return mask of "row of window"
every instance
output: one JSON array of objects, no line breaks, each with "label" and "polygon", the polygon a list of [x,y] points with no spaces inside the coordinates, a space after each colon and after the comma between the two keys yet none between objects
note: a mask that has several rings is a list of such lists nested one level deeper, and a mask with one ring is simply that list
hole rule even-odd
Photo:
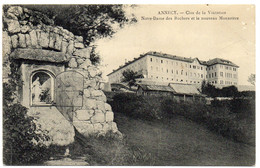
[{"label": "row of window", "polygon": [[[162,80],[166,79],[168,81],[174,81],[174,78],[170,78],[158,77],[159,76],[154,77],[153,75],[149,76],[152,78],[159,79],[161,78]],[[182,79],[176,79],[176,82],[184,82],[184,80]],[[200,83],[200,81],[190,81],[190,83]],[[186,80],[186,83],[188,83],[188,80]]]},{"label": "row of window", "polygon": [[[237,82],[226,81],[220,80],[220,84],[233,85],[237,85]],[[212,84],[218,84],[218,82],[216,81],[212,81],[208,83]]]},{"label": "row of window", "polygon": [[[193,66],[191,65],[190,64],[190,68],[196,69],[200,69],[203,70],[203,67],[194,65]],[[165,61],[167,65],[168,64],[168,60],[164,61],[165,60],[160,60],[160,64],[161,62],[163,64]],[[153,62],[153,58],[150,58],[150,62]],[[156,62],[159,63],[159,60],[157,59],[156,58]],[[174,64],[173,60],[172,62],[171,60],[172,66]],[[183,63],[180,63],[181,66],[183,66]],[[177,67],[178,66],[178,62],[176,62]],[[187,67],[187,64],[185,64],[185,67]]]},{"label": "row of window", "polygon": [[[236,69],[234,66],[233,68],[229,66],[225,66],[226,71],[227,70],[231,70],[236,71]],[[217,66],[215,65],[213,66],[209,66],[211,67],[206,68],[206,70],[211,70],[216,69]],[[220,69],[223,69],[224,67],[224,65],[220,65]]]},{"label": "row of window", "polygon": [[[235,74],[232,75],[232,73],[225,73],[225,76],[227,78],[232,78],[233,75],[233,78],[237,78],[237,75]],[[210,78],[217,77],[217,72],[213,73],[212,73],[208,75],[206,75],[206,78]],[[223,76],[224,73],[222,72],[220,72],[220,77],[224,77]]]}]

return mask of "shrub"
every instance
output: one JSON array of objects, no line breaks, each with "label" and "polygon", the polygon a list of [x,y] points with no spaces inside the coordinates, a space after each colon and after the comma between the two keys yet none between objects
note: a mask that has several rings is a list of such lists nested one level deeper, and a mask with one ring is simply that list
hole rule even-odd
[{"label": "shrub", "polygon": [[180,115],[191,120],[203,125],[209,129],[220,134],[224,136],[235,140],[236,141],[242,142],[250,144],[254,144],[255,130],[255,104],[254,99],[241,99],[235,98],[231,100],[220,101],[216,100],[211,103],[213,104],[209,106],[202,103],[196,102],[177,102],[171,99],[166,97],[142,96],[138,96],[134,94],[122,93],[114,95],[112,103],[110,102],[114,112],[123,113],[128,116],[135,118],[147,120],[162,119],[168,118],[172,118],[177,115]]},{"label": "shrub", "polygon": [[3,106],[3,160],[4,164],[9,165],[19,165],[36,164],[40,163],[48,158],[48,148],[43,144],[38,142],[48,140],[48,136],[41,132],[36,132],[36,128],[35,119],[27,115],[27,109],[18,103],[12,103],[13,100],[10,88],[12,88],[8,84],[4,84],[3,93],[4,91]]}]

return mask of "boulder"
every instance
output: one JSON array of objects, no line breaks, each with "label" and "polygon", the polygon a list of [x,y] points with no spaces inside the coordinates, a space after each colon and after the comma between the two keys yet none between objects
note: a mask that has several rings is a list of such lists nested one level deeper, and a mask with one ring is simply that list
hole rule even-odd
[{"label": "boulder", "polygon": [[48,43],[49,48],[54,48],[55,41],[55,37],[53,32],[50,32],[49,35],[49,45]]},{"label": "boulder", "polygon": [[90,91],[88,89],[84,89],[84,90],[83,94],[84,92],[84,97],[89,98],[90,96]]},{"label": "boulder", "polygon": [[107,111],[109,112],[106,112],[105,116],[106,118],[105,117],[106,122],[113,122],[114,118],[114,113],[112,111]]},{"label": "boulder", "polygon": [[19,6],[10,6],[7,11],[7,14],[11,14],[10,13],[16,16],[21,16],[23,13],[23,8]]},{"label": "boulder", "polygon": [[95,115],[91,118],[91,122],[94,123],[103,123],[105,121],[105,117],[104,113],[95,113]]},{"label": "boulder", "polygon": [[10,54],[11,52],[12,45],[10,36],[8,34],[6,31],[3,31],[2,36],[2,40],[3,44],[2,42],[2,48],[3,50],[2,51],[4,57],[6,54]]},{"label": "boulder", "polygon": [[18,46],[18,36],[16,35],[12,35],[11,38],[12,47],[15,48],[19,47]]},{"label": "boulder", "polygon": [[105,110],[108,111],[112,111],[111,105],[107,103],[105,103]]},{"label": "boulder", "polygon": [[103,112],[107,111],[105,109],[105,103],[102,101],[96,101],[97,109],[102,110]]},{"label": "boulder", "polygon": [[77,63],[75,58],[73,58],[75,57],[71,58],[68,64],[68,66],[72,68],[76,68],[77,67]]},{"label": "boulder", "polygon": [[[74,51],[73,55],[85,58],[90,58],[90,52],[91,52],[90,48],[84,48],[82,49],[77,49]],[[75,48],[76,48],[76,44],[78,43],[75,43]]]},{"label": "boulder", "polygon": [[61,50],[62,36],[61,36],[58,34],[54,34],[55,41],[54,46],[55,49],[60,51]]},{"label": "boulder", "polygon": [[93,116],[94,112],[94,110],[77,110],[75,113],[76,116],[78,120],[88,120]]},{"label": "boulder", "polygon": [[87,68],[93,64],[91,62],[90,59],[85,59],[84,61],[79,67],[83,69],[89,69]]},{"label": "boulder", "polygon": [[82,101],[84,101],[83,104],[86,110],[87,109],[96,109],[96,100],[94,99],[87,98]]},{"label": "boulder", "polygon": [[103,94],[104,93],[100,90],[92,90],[91,92],[91,96],[94,97],[102,96]]},{"label": "boulder", "polygon": [[73,54],[74,50],[74,41],[72,40],[70,40],[67,48],[67,53],[69,54]]},{"label": "boulder", "polygon": [[103,127],[101,123],[95,123],[94,125],[93,123],[94,129],[96,133],[102,131],[103,129]]},{"label": "boulder", "polygon": [[76,48],[83,49],[84,48],[84,44],[83,43],[75,42],[74,47]]},{"label": "boulder", "polygon": [[95,77],[97,74],[97,68],[95,67],[89,67],[88,70],[90,77]]},{"label": "boulder", "polygon": [[49,34],[50,33],[46,32],[41,31],[40,33],[39,40],[38,38],[40,46],[47,48],[48,48],[49,44]]},{"label": "boulder", "polygon": [[83,37],[81,36],[75,36],[75,41],[78,42],[83,42]]},{"label": "boulder", "polygon": [[26,47],[26,42],[25,35],[20,33],[18,35],[19,43],[19,47],[24,48]]},{"label": "boulder", "polygon": [[25,34],[26,45],[27,47],[31,47],[32,46],[31,39],[29,34]]},{"label": "boulder", "polygon": [[29,32],[30,37],[32,46],[34,47],[38,46],[38,42],[36,32],[37,31],[33,30]]},{"label": "boulder", "polygon": [[95,131],[93,124],[90,123],[92,122],[86,121],[73,121],[73,124],[79,133],[83,134],[85,136],[89,136],[89,135],[94,133]]},{"label": "boulder", "polygon": [[31,28],[27,25],[22,25],[20,29],[22,33],[27,33],[30,29]]},{"label": "boulder", "polygon": [[16,33],[20,32],[20,25],[18,21],[16,20],[8,20],[7,23],[8,28],[8,32],[12,33]]},{"label": "boulder", "polygon": [[66,53],[67,52],[68,42],[64,41],[62,41],[61,46],[61,52]]}]

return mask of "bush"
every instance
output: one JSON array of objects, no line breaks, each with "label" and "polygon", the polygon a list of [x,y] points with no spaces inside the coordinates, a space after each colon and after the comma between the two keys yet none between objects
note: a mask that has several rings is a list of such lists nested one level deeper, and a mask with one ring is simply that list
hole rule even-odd
[{"label": "bush", "polygon": [[11,92],[9,84],[4,84],[3,93],[4,91],[3,106],[3,160],[4,164],[9,165],[19,165],[38,164],[47,159],[48,159],[48,150],[46,146],[40,142],[48,140],[48,136],[41,132],[36,132],[36,128],[35,119],[27,115],[27,109],[18,103],[12,103],[13,98],[11,98],[12,94],[7,94]]},{"label": "bush", "polygon": [[112,102],[109,102],[112,107],[114,112],[123,113],[128,116],[135,118],[147,120],[156,120],[173,118],[174,116],[179,115],[183,116],[189,119],[205,126],[209,129],[220,134],[224,136],[235,140],[236,141],[242,142],[254,145],[255,141],[255,106],[254,99],[237,99],[221,101],[216,100],[211,103],[213,104],[209,106],[202,103],[196,102],[177,102],[171,99],[166,97],[138,96],[134,94],[121,93],[114,96]]}]

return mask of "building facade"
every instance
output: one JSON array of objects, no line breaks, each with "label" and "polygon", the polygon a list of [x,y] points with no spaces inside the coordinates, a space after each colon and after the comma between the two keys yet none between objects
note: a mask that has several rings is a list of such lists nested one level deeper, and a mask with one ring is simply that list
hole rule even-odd
[{"label": "building facade", "polygon": [[127,69],[143,74],[144,78],[148,80],[155,81],[159,81],[171,83],[194,84],[200,85],[204,79],[211,84],[215,85],[219,87],[227,86],[232,85],[237,85],[238,79],[238,71],[237,71],[239,67],[230,61],[218,58],[213,59],[208,61],[203,61],[196,58],[189,58],[172,55],[163,53],[155,52],[148,52],[135,59],[132,61],[130,61],[125,64],[107,75],[110,83],[119,83],[122,81],[123,77],[122,73]]}]

